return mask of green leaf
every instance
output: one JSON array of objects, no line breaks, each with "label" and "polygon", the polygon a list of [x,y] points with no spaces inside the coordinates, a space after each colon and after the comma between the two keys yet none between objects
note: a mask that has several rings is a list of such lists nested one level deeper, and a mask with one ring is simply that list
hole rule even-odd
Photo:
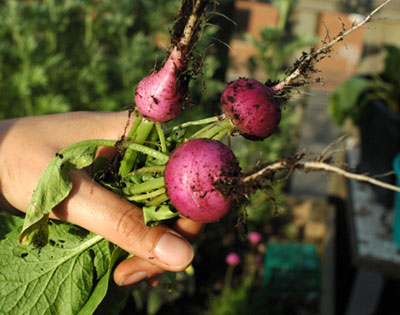
[{"label": "green leaf", "polygon": [[146,206],[142,208],[145,222],[146,225],[151,226],[156,225],[161,221],[169,219],[176,217],[179,213],[176,211],[171,210],[169,206],[167,205],[162,205],[160,206]]},{"label": "green leaf", "polygon": [[112,273],[113,267],[118,260],[122,257],[126,258],[127,253],[120,248],[116,246],[111,256],[110,263],[107,272],[101,278],[98,282],[90,297],[82,309],[80,310],[79,315],[93,314],[93,313],[98,307],[105,297],[107,293],[109,285],[109,281]]},{"label": "green leaf", "polygon": [[47,244],[49,235],[48,228],[48,216],[52,209],[64,200],[68,195],[72,188],[72,182],[69,176],[69,171],[74,170],[81,169],[89,165],[93,162],[98,146],[113,146],[116,141],[106,140],[88,140],[76,143],[60,151],[49,164],[41,175],[38,183],[34,192],[26,214],[22,231],[19,237],[19,242],[24,245],[34,245],[37,247],[41,247]]},{"label": "green leaf", "polygon": [[19,227],[20,221],[22,220],[20,217],[12,216],[5,212],[1,212],[1,209],[0,212],[0,240],[4,239],[5,238],[7,234]]},{"label": "green leaf", "polygon": [[331,95],[329,103],[329,110],[331,115],[337,124],[342,125],[346,118],[351,118],[356,124],[366,102],[359,102],[360,95],[364,92],[367,91],[388,90],[390,88],[382,81],[377,79],[373,80],[359,77],[353,77],[341,83],[334,91]]},{"label": "green leaf", "polygon": [[398,70],[400,67],[400,48],[396,46],[388,44],[383,46],[386,50],[387,54],[384,62],[385,64],[384,70],[383,73],[393,82],[391,83],[396,83],[398,86],[400,83],[400,74]]},{"label": "green leaf", "polygon": [[[50,238],[48,246],[39,249],[18,245],[18,231],[23,223],[23,219],[9,215],[1,215],[2,223],[0,227],[7,231],[0,231],[4,238],[0,240],[0,308],[3,314],[77,314],[82,310],[86,310],[86,314],[93,312],[95,308],[104,297],[104,292],[107,288],[107,283],[110,276],[112,267],[116,260],[113,250],[115,246],[99,236],[70,224],[50,221]],[[6,230],[12,227],[11,231]]]}]

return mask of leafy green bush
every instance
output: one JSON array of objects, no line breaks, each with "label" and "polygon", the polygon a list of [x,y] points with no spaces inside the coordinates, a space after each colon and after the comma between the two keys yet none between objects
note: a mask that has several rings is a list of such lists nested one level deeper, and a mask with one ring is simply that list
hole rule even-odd
[{"label": "leafy green bush", "polygon": [[281,80],[285,78],[285,73],[294,54],[300,49],[313,45],[317,40],[312,36],[304,35],[300,36],[293,33],[293,23],[291,20],[293,10],[299,0],[285,0],[283,1],[272,1],[272,4],[279,10],[279,18],[277,27],[264,27],[260,32],[260,40],[248,35],[246,36],[248,41],[255,47],[257,53],[249,59],[249,69],[253,74],[258,67],[261,67],[271,81]]},{"label": "leafy green bush", "polygon": [[151,1],[140,0],[136,1],[96,1],[82,0],[60,1],[53,0],[35,1],[3,0],[0,7],[0,66],[2,70],[0,76],[0,119],[28,115],[36,115],[77,110],[120,110],[132,102],[134,88],[139,80],[155,66],[155,60],[162,61],[164,49],[157,46],[157,38],[165,36],[173,21],[173,17],[179,5],[180,0],[169,0],[167,5],[162,1],[155,0]]},{"label": "leafy green bush", "polygon": [[371,74],[367,76],[356,75],[342,82],[332,93],[329,103],[329,108],[331,116],[337,124],[342,125],[348,117],[353,123],[358,124],[361,115],[367,105],[373,100],[381,100],[395,113],[400,113],[400,76],[398,70],[400,66],[400,48],[393,45],[384,45],[387,54],[385,60],[385,65],[383,71],[378,74]]}]

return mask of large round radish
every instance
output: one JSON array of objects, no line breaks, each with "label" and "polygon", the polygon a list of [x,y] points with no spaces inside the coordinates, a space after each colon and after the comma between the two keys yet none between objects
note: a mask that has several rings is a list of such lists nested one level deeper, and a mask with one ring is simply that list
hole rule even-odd
[{"label": "large round radish", "polygon": [[219,141],[207,139],[192,139],[179,146],[171,155],[165,169],[165,186],[169,197],[172,203],[181,214],[195,221],[202,222],[211,222],[219,220],[229,212],[234,206],[234,198],[230,196],[226,197],[214,187],[215,183],[220,180],[224,182],[236,177],[240,174],[240,168],[234,155],[230,149]]},{"label": "large round radish", "polygon": [[169,55],[166,61],[161,69],[153,72],[141,80],[138,85],[135,92],[135,103],[140,114],[147,119],[156,122],[165,122],[173,119],[179,115],[183,108],[185,103],[185,99],[187,95],[187,83],[182,73],[186,67],[185,57],[181,51],[176,48],[174,48]]},{"label": "large round radish", "polygon": [[271,135],[278,127],[281,119],[281,111],[280,106],[274,96],[274,90],[266,85],[256,80],[252,79],[241,78],[232,82],[226,87],[221,96],[221,103],[224,113],[233,123],[238,131],[247,138],[254,140],[259,140],[264,139]]}]

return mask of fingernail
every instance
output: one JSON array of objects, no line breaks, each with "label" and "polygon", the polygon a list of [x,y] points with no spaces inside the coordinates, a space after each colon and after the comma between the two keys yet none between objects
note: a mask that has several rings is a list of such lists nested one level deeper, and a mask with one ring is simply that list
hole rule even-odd
[{"label": "fingernail", "polygon": [[140,282],[141,281],[147,278],[148,278],[148,276],[147,272],[141,271],[142,272],[137,272],[126,276],[122,278],[120,282],[120,286],[124,286],[129,285]]},{"label": "fingernail", "polygon": [[157,244],[154,251],[157,258],[169,266],[173,267],[178,269],[186,267],[192,260],[194,256],[194,252],[192,247],[189,242],[182,238],[178,236],[171,233],[165,233],[160,239]]}]

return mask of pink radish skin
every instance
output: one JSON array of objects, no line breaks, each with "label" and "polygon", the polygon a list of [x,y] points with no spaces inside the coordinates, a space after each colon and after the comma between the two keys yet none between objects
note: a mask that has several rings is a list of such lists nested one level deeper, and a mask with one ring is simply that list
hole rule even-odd
[{"label": "pink radish skin", "polygon": [[152,73],[141,80],[136,88],[135,97],[136,106],[140,114],[146,119],[157,122],[165,122],[176,118],[182,110],[185,104],[184,99],[186,97],[187,91],[186,85],[179,80],[179,75],[186,66],[182,53],[175,47],[170,53],[166,61],[161,69]]},{"label": "pink radish skin", "polygon": [[227,180],[240,174],[240,168],[234,155],[230,149],[219,141],[207,139],[192,139],[179,146],[171,155],[165,169],[165,186],[170,200],[177,210],[184,216],[198,222],[213,222],[222,218],[234,207],[235,203],[233,197],[224,197],[221,192],[216,189],[213,184],[220,179]]},{"label": "pink radish skin", "polygon": [[281,112],[280,105],[274,97],[274,92],[273,88],[269,87],[262,83],[253,79],[241,78],[232,82],[226,87],[221,96],[221,103],[224,113],[233,123],[238,131],[246,138],[254,140],[261,140],[266,138],[272,134],[278,128],[281,117]]}]

